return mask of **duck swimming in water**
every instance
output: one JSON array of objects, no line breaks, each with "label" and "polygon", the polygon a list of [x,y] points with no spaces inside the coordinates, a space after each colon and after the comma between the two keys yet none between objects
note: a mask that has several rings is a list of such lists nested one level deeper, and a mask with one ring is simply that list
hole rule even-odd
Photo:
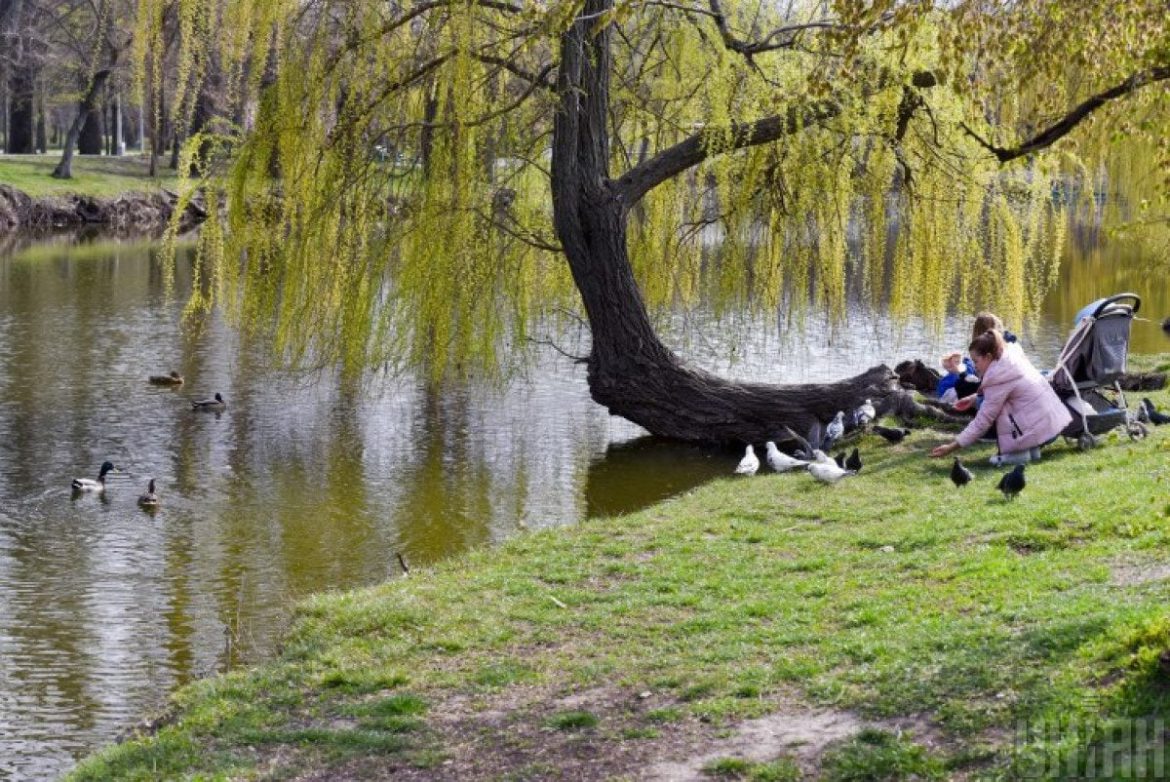
[{"label": "duck swimming in water", "polygon": [[158,385],[165,385],[176,386],[184,383],[183,377],[177,371],[173,371],[166,375],[151,375],[148,379],[151,384]]},{"label": "duck swimming in water", "polygon": [[198,411],[222,411],[227,406],[221,394],[217,392],[212,399],[192,400],[192,409]]},{"label": "duck swimming in water", "polygon": [[106,475],[111,471],[116,472],[119,470],[109,461],[105,461],[101,466],[97,480],[86,478],[74,478],[71,484],[72,489],[74,493],[80,493],[84,492],[95,493],[100,493],[104,492]]},{"label": "duck swimming in water", "polygon": [[148,510],[155,510],[160,504],[159,499],[155,492],[155,480],[151,479],[149,483],[147,491],[138,498],[137,504],[141,507]]}]

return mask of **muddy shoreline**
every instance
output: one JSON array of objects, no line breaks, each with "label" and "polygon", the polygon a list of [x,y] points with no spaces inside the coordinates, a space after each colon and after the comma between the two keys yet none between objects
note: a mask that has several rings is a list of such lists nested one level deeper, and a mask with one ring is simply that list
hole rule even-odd
[{"label": "muddy shoreline", "polygon": [[[111,198],[77,195],[50,196],[34,198],[8,185],[0,184],[0,238],[17,233],[37,233],[89,227],[95,227],[115,233],[147,233],[165,228],[173,218],[179,200],[176,194],[166,191],[151,193],[127,193]],[[193,199],[183,210],[179,218],[179,231],[184,232],[203,222],[207,216],[201,199]]]}]

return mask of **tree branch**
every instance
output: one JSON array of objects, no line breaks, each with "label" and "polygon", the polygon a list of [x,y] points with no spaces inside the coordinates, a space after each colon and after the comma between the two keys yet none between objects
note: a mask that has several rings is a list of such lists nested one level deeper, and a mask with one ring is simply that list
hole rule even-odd
[{"label": "tree branch", "polygon": [[715,150],[707,143],[707,134],[702,131],[644,161],[613,182],[612,186],[616,196],[623,201],[626,209],[632,207],[651,189],[715,154],[767,143],[797,132],[806,126],[820,124],[840,114],[841,106],[834,101],[820,101],[804,107],[792,107],[784,115],[775,115],[748,123],[734,123],[731,128],[729,146],[720,145]]},{"label": "tree branch", "polygon": [[1091,114],[1108,102],[1135,92],[1143,86],[1170,79],[1170,66],[1160,66],[1135,73],[1124,81],[1087,99],[1059,120],[1020,145],[1013,148],[999,147],[984,139],[963,122],[962,127],[967,134],[997,158],[1002,164],[1048,147],[1065,136]]}]

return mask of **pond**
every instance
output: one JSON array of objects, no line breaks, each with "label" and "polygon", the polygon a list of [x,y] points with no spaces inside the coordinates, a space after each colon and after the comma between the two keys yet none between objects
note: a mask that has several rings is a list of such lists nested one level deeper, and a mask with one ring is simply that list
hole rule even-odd
[{"label": "pond", "polygon": [[[191,284],[189,260],[179,260],[176,296],[168,297],[158,252],[148,244],[44,243],[0,256],[0,780],[49,779],[142,720],[177,686],[269,655],[296,600],[314,591],[362,586],[400,575],[399,554],[413,567],[531,530],[634,510],[732,471],[740,454],[659,442],[590,402],[582,368],[552,350],[543,351],[528,374],[500,390],[466,385],[433,391],[414,378],[373,376],[348,386],[331,375],[294,375],[271,367],[264,346],[250,344],[215,316],[195,335],[179,328],[182,301]],[[894,326],[882,313],[858,306],[845,328],[829,329],[815,318],[800,331],[778,335],[774,323],[762,323],[732,344],[700,314],[667,327],[668,339],[697,364],[731,376],[768,381],[827,380],[914,355],[929,359],[966,344],[970,317],[954,317],[938,332],[913,324]],[[1077,309],[1098,296],[1132,288],[1154,322],[1136,322],[1132,346],[1143,352],[1170,350],[1158,323],[1170,310],[1167,279],[1118,247],[1071,251],[1039,323],[1030,325],[1024,347],[1040,362],[1052,361]],[[119,466],[104,497],[70,498],[70,479],[94,476],[107,458]],[[228,401],[222,413],[193,413],[189,400],[218,392]],[[154,477],[163,507],[149,516],[134,501]],[[147,376],[174,370],[187,379],[178,389],[149,385]]]}]

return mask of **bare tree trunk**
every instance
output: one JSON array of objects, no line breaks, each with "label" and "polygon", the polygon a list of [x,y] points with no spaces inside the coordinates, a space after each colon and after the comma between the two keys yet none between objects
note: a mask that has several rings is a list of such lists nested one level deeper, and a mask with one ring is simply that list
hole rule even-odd
[{"label": "bare tree trunk", "polygon": [[65,137],[61,159],[52,175],[57,178],[67,179],[72,178],[71,167],[74,150],[83,125],[95,107],[99,95],[111,72],[109,68],[95,73],[89,88],[80,102],[78,113]]},{"label": "bare tree trunk", "polygon": [[587,0],[579,19],[562,37],[557,89],[562,103],[554,124],[552,172],[554,222],[575,282],[581,294],[592,332],[592,348],[587,363],[590,392],[595,401],[657,435],[692,441],[757,443],[767,440],[786,441],[785,425],[803,434],[816,422],[826,423],[840,410],[852,410],[868,398],[880,407],[902,407],[904,393],[896,387],[895,376],[887,367],[877,366],[856,377],[830,384],[774,385],[731,382],[686,365],[661,342],[653,329],[627,255],[627,203],[609,176],[608,95],[610,64],[609,27],[593,34],[594,22],[612,7],[612,0]]}]

